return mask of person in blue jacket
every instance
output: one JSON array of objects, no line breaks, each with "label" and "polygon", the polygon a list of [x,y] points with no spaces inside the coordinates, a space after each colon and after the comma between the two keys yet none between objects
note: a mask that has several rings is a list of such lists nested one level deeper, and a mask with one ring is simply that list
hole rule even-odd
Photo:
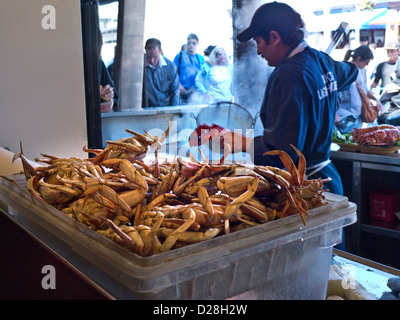
[{"label": "person in blue jacket", "polygon": [[329,56],[308,46],[304,39],[304,23],[300,15],[288,5],[276,2],[263,4],[255,13],[249,27],[237,35],[237,39],[242,42],[254,39],[257,45],[257,53],[267,60],[269,65],[275,68],[268,81],[260,113],[260,118],[264,127],[263,135],[254,138],[246,137],[231,131],[226,131],[222,133],[225,143],[230,143],[233,151],[249,151],[254,153],[254,164],[282,167],[282,163],[278,157],[273,155],[264,156],[263,154],[272,150],[284,150],[297,164],[298,156],[290,144],[294,145],[305,156],[307,163],[307,177],[311,179],[322,178],[332,178],[331,182],[323,186],[331,192],[342,195],[343,188],[340,176],[337,170],[330,161],[330,148],[332,140],[335,116],[338,105],[338,93],[349,86],[356,79],[358,72],[357,67],[352,63],[335,61]]},{"label": "person in blue jacket", "polygon": [[181,104],[189,104],[191,98],[195,91],[195,78],[200,69],[204,62],[204,57],[196,52],[198,46],[199,40],[196,34],[190,33],[187,39],[186,49],[180,51],[175,57],[173,61],[175,63],[179,77],[179,88],[180,94]]}]

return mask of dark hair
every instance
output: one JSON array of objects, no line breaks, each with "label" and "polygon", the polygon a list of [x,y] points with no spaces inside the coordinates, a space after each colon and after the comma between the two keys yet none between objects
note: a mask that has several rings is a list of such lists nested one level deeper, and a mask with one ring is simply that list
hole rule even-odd
[{"label": "dark hair", "polygon": [[[276,30],[275,30],[280,36],[282,40],[283,44],[287,45],[292,46],[299,44],[304,38],[304,32],[301,26],[298,27],[300,28],[295,31],[291,32],[283,32]],[[269,31],[261,32],[259,35],[263,38],[267,45],[269,45],[269,38],[270,32],[273,30],[267,30]]]},{"label": "dark hair", "polygon": [[191,32],[188,36],[187,40],[192,39],[194,39],[198,42],[196,43],[199,43],[199,39],[196,34],[192,33]]},{"label": "dark hair", "polygon": [[361,45],[361,46],[357,48],[354,50],[348,50],[345,55],[344,60],[345,61],[349,61],[350,57],[354,60],[358,58],[359,56],[361,59],[362,60],[367,60],[375,58],[369,46],[365,45]]},{"label": "dark hair", "polygon": [[[270,31],[275,30],[280,36],[282,40],[283,44],[291,46],[297,45],[299,43],[304,39],[304,22],[302,19],[300,14],[294,10],[290,14],[293,16],[290,22],[292,26],[292,31],[281,31],[281,25],[277,24],[276,28],[273,27],[269,30],[262,31],[259,35],[263,38],[267,45],[269,43],[269,39]],[[281,21],[280,24],[285,22]]]},{"label": "dark hair", "polygon": [[161,49],[161,44],[160,40],[159,40],[155,38],[151,38],[147,40],[145,44],[145,48],[150,47],[148,48],[154,49],[155,47],[159,47],[160,51]]},{"label": "dark hair", "polygon": [[204,50],[204,55],[208,57],[209,57],[211,53],[216,46],[210,45]]}]

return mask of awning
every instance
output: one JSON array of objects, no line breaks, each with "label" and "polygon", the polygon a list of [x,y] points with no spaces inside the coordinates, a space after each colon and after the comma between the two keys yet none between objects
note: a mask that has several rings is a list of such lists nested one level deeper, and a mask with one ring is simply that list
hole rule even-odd
[{"label": "awning", "polygon": [[376,18],[387,13],[388,9],[386,8],[379,9],[369,10],[354,12],[347,12],[325,15],[309,17],[305,18],[306,27],[309,32],[325,31],[328,30],[332,31],[336,30],[339,26],[341,22],[345,22],[349,23],[350,29],[359,29],[363,28],[364,24],[372,22]]},{"label": "awning", "polygon": [[388,19],[388,9],[386,8],[385,10],[378,14],[376,16],[362,24],[361,29],[385,29]]}]

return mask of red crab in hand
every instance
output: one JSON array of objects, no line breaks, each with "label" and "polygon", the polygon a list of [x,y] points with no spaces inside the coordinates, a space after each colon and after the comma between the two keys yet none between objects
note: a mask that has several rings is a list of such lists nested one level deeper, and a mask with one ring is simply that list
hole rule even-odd
[{"label": "red crab in hand", "polygon": [[213,123],[211,126],[206,125],[208,124],[199,125],[191,134],[189,138],[189,144],[191,147],[196,146],[200,146],[200,145],[212,140],[215,137],[219,136],[220,132],[225,129],[224,128],[218,125]]}]

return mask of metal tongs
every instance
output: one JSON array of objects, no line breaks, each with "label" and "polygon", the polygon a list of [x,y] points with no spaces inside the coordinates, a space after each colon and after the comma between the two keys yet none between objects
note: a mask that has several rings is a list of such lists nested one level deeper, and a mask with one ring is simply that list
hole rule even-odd
[{"label": "metal tongs", "polygon": [[348,23],[346,22],[341,22],[341,23],[333,36],[331,42],[325,52],[325,53],[330,54],[332,51],[342,39],[343,37],[344,36],[348,34],[350,30],[350,27]]}]

